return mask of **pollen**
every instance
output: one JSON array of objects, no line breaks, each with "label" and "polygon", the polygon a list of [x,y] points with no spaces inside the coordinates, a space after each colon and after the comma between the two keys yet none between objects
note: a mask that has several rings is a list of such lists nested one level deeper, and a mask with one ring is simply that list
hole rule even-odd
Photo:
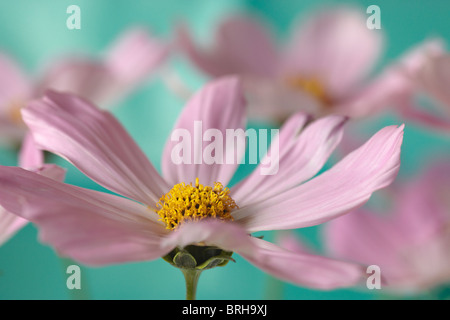
[{"label": "pollen", "polygon": [[325,106],[331,105],[331,100],[327,94],[325,89],[322,83],[316,78],[306,78],[299,76],[290,76],[285,79],[287,84],[292,88],[296,90],[301,90],[306,92],[311,95],[318,100]]},{"label": "pollen", "polygon": [[171,230],[175,229],[184,221],[198,221],[205,218],[212,218],[225,221],[228,220],[234,220],[230,212],[239,207],[229,195],[229,189],[223,187],[222,183],[216,182],[213,187],[199,184],[199,179],[197,178],[194,186],[191,184],[188,185],[184,183],[176,184],[168,193],[161,197],[158,203],[156,212],[160,216],[160,220],[166,224],[166,228]]}]

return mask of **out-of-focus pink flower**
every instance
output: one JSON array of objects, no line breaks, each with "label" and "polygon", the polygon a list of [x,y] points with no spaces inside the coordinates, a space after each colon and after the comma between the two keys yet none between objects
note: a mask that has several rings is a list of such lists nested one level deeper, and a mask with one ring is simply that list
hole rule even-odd
[{"label": "out-of-focus pink flower", "polygon": [[328,223],[325,233],[327,244],[334,257],[379,266],[387,286],[395,292],[417,292],[450,282],[450,254],[449,250],[450,242],[450,204],[449,200],[450,190],[450,168],[448,164],[440,164],[433,167],[414,180],[392,190],[392,196],[393,206],[388,215],[366,210],[351,213]]},{"label": "out-of-focus pink flower", "polygon": [[373,116],[389,108],[403,114],[405,110],[410,111],[408,118],[429,124],[430,113],[422,112],[422,117],[412,117],[411,108],[405,108],[404,97],[411,95],[416,89],[408,74],[414,73],[424,65],[428,56],[443,52],[443,45],[437,40],[427,41],[388,66],[379,74],[372,78],[368,77],[378,59],[383,48],[384,37],[380,30],[371,30],[367,28],[364,10],[346,7],[321,10],[308,16],[293,28],[288,44],[280,49],[263,25],[251,17],[233,16],[223,22],[216,31],[214,45],[208,49],[197,46],[185,26],[178,29],[178,41],[181,48],[195,65],[209,76],[216,77],[228,74],[237,74],[242,76],[253,116],[268,119],[283,119],[301,109],[315,116],[330,114],[340,114],[355,118]]},{"label": "out-of-focus pink flower", "polygon": [[169,47],[152,36],[145,30],[141,28],[135,28],[129,30],[119,37],[116,42],[108,51],[103,59],[97,60],[76,56],[52,62],[39,78],[35,80],[25,74],[15,62],[4,54],[0,54],[0,141],[5,142],[17,142],[24,136],[25,128],[21,118],[20,110],[31,99],[40,97],[46,89],[51,89],[76,94],[103,106],[110,106],[123,97],[150,75],[162,64],[169,52]]},{"label": "out-of-focus pink flower", "polygon": [[[55,165],[48,164],[44,164],[42,151],[37,149],[30,134],[24,138],[19,158],[19,165],[23,168],[58,181],[64,181],[65,170]],[[0,245],[1,245],[11,238],[17,232],[29,222],[25,219],[9,212],[0,206]]]},{"label": "out-of-focus pink flower", "polygon": [[[88,102],[73,95],[48,92],[44,98],[33,102],[22,112],[37,144],[44,149],[62,156],[99,184],[121,196],[88,190],[54,181],[19,168],[0,167],[0,204],[12,212],[34,222],[39,228],[42,241],[51,244],[62,254],[89,265],[101,265],[155,259],[185,248],[210,246],[238,254],[256,266],[278,278],[304,286],[327,289],[355,284],[361,277],[363,272],[360,266],[309,254],[295,253],[258,238],[248,235],[256,231],[300,228],[319,224],[346,213],[366,202],[374,191],[390,184],[395,177],[400,164],[400,150],[404,127],[389,126],[381,130],[362,146],[351,153],[329,170],[314,178],[341,139],[345,117],[331,116],[308,123],[308,117],[299,113],[290,118],[279,132],[279,170],[277,174],[264,176],[257,170],[231,189],[226,188],[240,162],[221,164],[175,164],[171,157],[176,142],[169,140],[163,154],[161,177],[156,170],[120,124],[109,112],[100,110]],[[193,135],[195,121],[201,121],[204,130],[213,129],[225,136],[227,130],[245,129],[245,103],[239,81],[234,77],[228,77],[209,84],[192,97],[184,109],[175,127]],[[217,146],[216,154],[242,154],[246,146],[238,143],[233,148]],[[192,150],[197,150],[199,141],[191,141]],[[202,151],[209,145],[200,144]],[[269,154],[276,152],[274,148],[269,150]]]},{"label": "out-of-focus pink flower", "polygon": [[383,46],[383,37],[379,30],[369,30],[366,25],[366,17],[361,11],[354,8],[344,7],[323,10],[313,13],[293,29],[289,42],[281,51],[277,47],[274,40],[260,23],[252,18],[243,16],[233,16],[223,22],[216,31],[214,46],[208,50],[198,47],[191,38],[186,28],[179,28],[178,37],[180,46],[194,64],[211,76],[215,77],[227,74],[239,74],[245,79],[244,83],[255,115],[261,115],[272,118],[283,118],[300,110],[308,111],[316,115],[322,115],[332,113],[342,113],[352,117],[345,109],[348,102],[358,93],[380,54]]},{"label": "out-of-focus pink flower", "polygon": [[101,61],[78,57],[67,58],[50,66],[44,75],[39,87],[39,93],[43,94],[46,89],[53,89],[59,91],[72,93],[83,97],[98,105],[107,106],[118,100],[155,72],[165,60],[169,53],[169,45],[151,35],[144,28],[135,28],[129,30],[119,37],[109,50]]}]

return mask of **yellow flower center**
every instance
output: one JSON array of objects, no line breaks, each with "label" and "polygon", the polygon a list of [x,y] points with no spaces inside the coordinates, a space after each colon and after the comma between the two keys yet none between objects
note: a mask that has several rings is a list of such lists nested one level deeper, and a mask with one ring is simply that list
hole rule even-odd
[{"label": "yellow flower center", "polygon": [[286,83],[292,88],[296,90],[300,90],[306,92],[314,97],[322,103],[322,105],[327,106],[331,104],[331,100],[327,94],[325,89],[322,83],[316,78],[306,78],[299,76],[290,76],[285,78]]},{"label": "yellow flower center", "polygon": [[10,122],[18,126],[24,125],[24,123],[22,119],[21,110],[23,106],[22,102],[18,100],[13,100],[8,104],[7,109],[8,115]]},{"label": "yellow flower center", "polygon": [[229,195],[229,189],[223,187],[222,183],[216,182],[213,187],[200,185],[197,177],[195,187],[191,184],[187,185],[184,183],[176,184],[168,193],[161,197],[157,205],[157,213],[165,224],[167,229],[176,229],[180,223],[185,220],[196,221],[206,218],[213,218],[221,220],[234,220],[230,212],[238,207],[234,201]]}]

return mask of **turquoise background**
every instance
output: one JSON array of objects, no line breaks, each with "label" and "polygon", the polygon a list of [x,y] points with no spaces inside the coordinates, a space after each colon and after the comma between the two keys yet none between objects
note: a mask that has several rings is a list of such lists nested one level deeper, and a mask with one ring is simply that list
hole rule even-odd
[{"label": "turquoise background", "polygon": [[[50,63],[53,57],[75,52],[99,57],[120,32],[133,25],[144,25],[162,38],[171,38],[176,24],[181,20],[186,21],[198,37],[207,40],[221,17],[233,12],[244,10],[265,20],[280,39],[287,37],[290,24],[295,20],[296,16],[320,5],[351,3],[359,5],[363,13],[371,3],[381,7],[382,30],[388,39],[386,49],[377,66],[378,71],[411,47],[430,36],[439,36],[446,40],[450,39],[449,1],[443,0],[327,1],[309,1],[287,0],[280,1],[198,0],[133,1],[117,0],[70,0],[22,0],[10,1],[0,0],[0,48],[15,58],[31,76],[37,76],[45,64]],[[181,272],[161,260],[96,268],[82,267],[83,290],[69,292],[66,287],[66,266],[72,262],[60,259],[50,247],[39,243],[36,228],[30,224],[0,248],[0,299],[184,299],[184,281]],[[274,280],[236,255],[236,262],[203,273],[199,282],[197,299],[378,299],[386,296],[364,288],[327,291],[310,290]],[[161,151],[174,122],[185,102],[170,92],[161,77],[147,82],[116,106],[113,112],[122,122],[154,164],[159,168]],[[437,157],[450,156],[449,138],[409,123],[406,128],[399,179],[411,176],[422,166]],[[176,55],[166,69],[175,68],[191,87],[198,87],[207,79],[180,57]],[[383,126],[389,124],[399,124],[404,121],[391,114],[360,124],[361,136],[368,137]],[[81,7],[82,30],[67,30],[66,25],[66,8],[73,3]],[[89,188],[102,189],[65,162],[57,161],[69,168],[67,182]],[[322,250],[319,239],[321,226],[297,231],[314,249]],[[16,156],[12,151],[2,150],[0,154],[0,165],[16,165]],[[244,175],[251,167],[240,169],[239,175]],[[274,234],[266,233],[266,239],[270,239]],[[255,126],[266,126],[260,123],[251,123]]]}]

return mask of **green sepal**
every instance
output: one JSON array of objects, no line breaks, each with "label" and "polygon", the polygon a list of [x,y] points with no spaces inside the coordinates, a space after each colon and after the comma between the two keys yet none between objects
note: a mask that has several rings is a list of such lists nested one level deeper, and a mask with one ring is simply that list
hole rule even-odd
[{"label": "green sepal", "polygon": [[224,266],[230,261],[236,262],[227,251],[218,256],[212,257],[200,265],[197,266],[196,269],[204,270],[213,268],[217,266]]},{"label": "green sepal", "polygon": [[230,261],[236,262],[231,256],[233,252],[223,250],[214,246],[200,246],[190,245],[183,248],[176,248],[162,258],[173,266],[181,269],[202,270],[210,269],[219,266],[225,266]]},{"label": "green sepal", "polygon": [[192,269],[196,268],[197,264],[197,263],[196,259],[188,252],[183,250],[176,253],[176,254],[173,259],[173,263],[174,263],[176,267],[186,269]]}]

